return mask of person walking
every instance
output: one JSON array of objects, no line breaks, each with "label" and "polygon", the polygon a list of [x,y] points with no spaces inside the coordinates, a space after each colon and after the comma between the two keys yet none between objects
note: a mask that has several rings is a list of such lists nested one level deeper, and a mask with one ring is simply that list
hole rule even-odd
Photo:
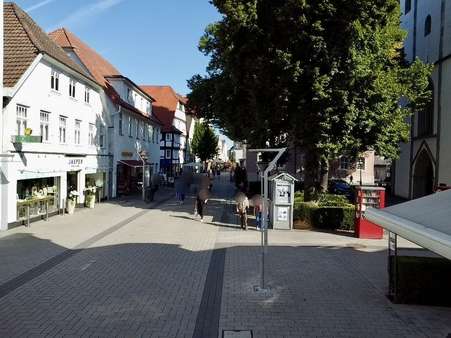
[{"label": "person walking", "polygon": [[248,226],[247,218],[247,214],[249,207],[249,201],[246,195],[244,197],[241,201],[237,203],[237,211],[239,215],[240,219],[240,225],[242,229],[247,230],[247,224]]},{"label": "person walking", "polygon": [[196,197],[195,206],[195,215],[199,215],[201,222],[203,222],[204,214],[204,208],[205,204],[207,204],[208,199],[205,197],[207,193],[206,192],[201,190],[197,195]]}]

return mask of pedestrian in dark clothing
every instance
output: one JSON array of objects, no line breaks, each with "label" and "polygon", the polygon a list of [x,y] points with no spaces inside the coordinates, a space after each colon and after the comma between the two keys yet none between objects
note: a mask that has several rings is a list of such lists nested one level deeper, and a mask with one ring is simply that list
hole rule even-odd
[{"label": "pedestrian in dark clothing", "polygon": [[204,210],[204,206],[207,202],[208,201],[201,196],[201,194],[197,194],[196,198],[195,207],[195,214],[200,216],[201,222],[203,222],[203,218],[204,214],[203,212]]}]

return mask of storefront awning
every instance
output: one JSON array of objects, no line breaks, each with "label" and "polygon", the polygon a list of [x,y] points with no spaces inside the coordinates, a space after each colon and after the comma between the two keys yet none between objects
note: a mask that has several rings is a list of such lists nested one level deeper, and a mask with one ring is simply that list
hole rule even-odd
[{"label": "storefront awning", "polygon": [[407,202],[391,207],[383,209],[366,209],[364,217],[374,223],[416,244],[451,260],[451,189],[425,197]]},{"label": "storefront awning", "polygon": [[[143,166],[143,162],[138,160],[119,160],[118,163],[135,168],[142,168]],[[146,164],[147,166],[147,163]]]}]

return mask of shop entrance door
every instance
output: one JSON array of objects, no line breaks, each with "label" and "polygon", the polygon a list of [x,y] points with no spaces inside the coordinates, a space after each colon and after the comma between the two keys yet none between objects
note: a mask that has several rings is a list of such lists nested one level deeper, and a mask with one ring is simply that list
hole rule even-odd
[{"label": "shop entrance door", "polygon": [[69,196],[69,193],[72,191],[78,191],[78,172],[74,171],[70,172],[67,172],[67,196]]}]

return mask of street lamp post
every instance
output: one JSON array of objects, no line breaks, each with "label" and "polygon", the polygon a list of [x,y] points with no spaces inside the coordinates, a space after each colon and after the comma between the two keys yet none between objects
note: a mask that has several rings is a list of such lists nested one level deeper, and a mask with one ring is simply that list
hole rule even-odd
[{"label": "street lamp post", "polygon": [[287,148],[271,148],[267,149],[251,149],[248,151],[253,152],[261,153],[268,152],[277,153],[274,159],[268,164],[266,168],[259,168],[259,172],[263,171],[262,183],[262,213],[261,222],[262,222],[260,231],[261,233],[261,282],[260,286],[256,288],[257,292],[265,293],[270,292],[265,280],[265,258],[267,252],[268,240],[268,230],[267,217],[269,204],[268,201],[268,178],[269,174],[276,166],[278,161],[283,154]]}]

